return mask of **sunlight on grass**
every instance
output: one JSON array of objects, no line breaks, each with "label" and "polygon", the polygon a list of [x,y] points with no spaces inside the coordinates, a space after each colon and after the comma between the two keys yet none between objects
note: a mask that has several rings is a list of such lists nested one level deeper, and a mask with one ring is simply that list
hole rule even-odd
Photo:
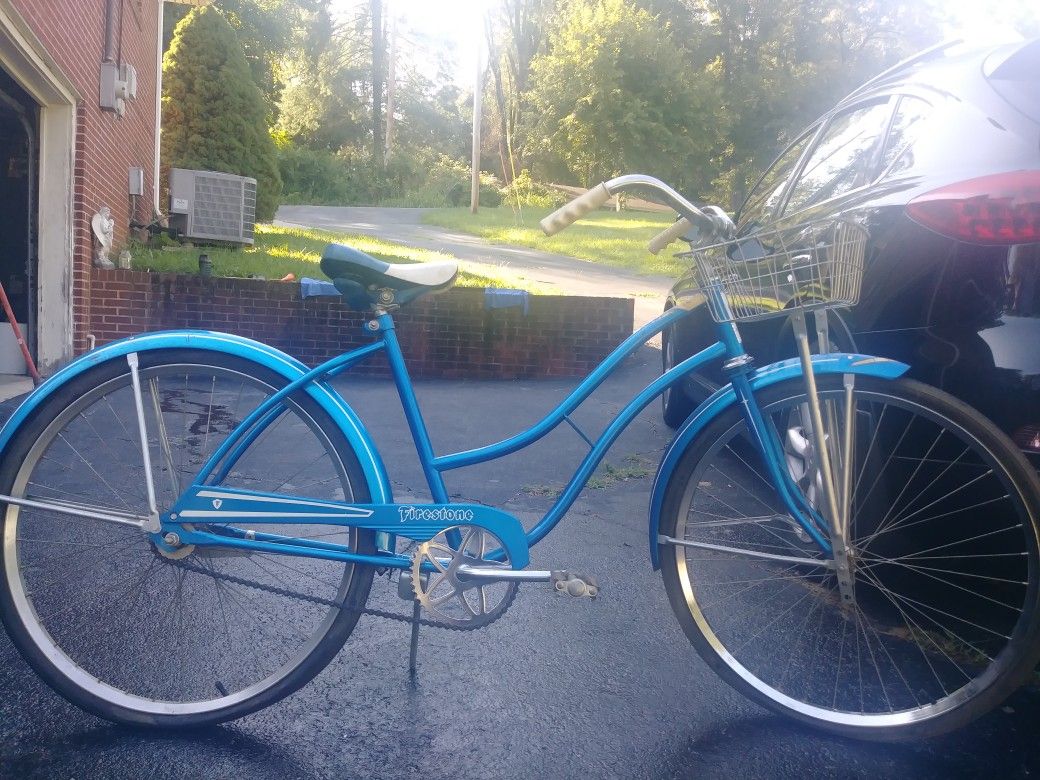
[{"label": "sunlight on grass", "polygon": [[[298,279],[305,277],[324,279],[319,264],[325,246],[330,243],[343,243],[390,263],[414,263],[453,260],[451,256],[440,252],[401,245],[369,236],[338,233],[319,229],[294,228],[259,223],[256,227],[256,244],[252,247],[235,248],[214,246],[176,247],[165,249],[153,249],[143,246],[133,247],[133,269],[190,274],[198,274],[198,256],[206,253],[212,262],[214,276],[279,279],[292,272]],[[518,287],[516,280],[467,273],[462,271],[456,281],[457,286],[480,287]]]},{"label": "sunlight on grass", "polygon": [[599,211],[587,216],[556,236],[546,237],[537,224],[549,211],[545,209],[524,209],[520,211],[504,206],[497,208],[483,208],[474,216],[465,208],[431,210],[423,213],[423,222],[482,237],[492,243],[530,247],[541,251],[570,256],[642,274],[677,277],[687,270],[688,262],[676,259],[671,255],[685,248],[683,244],[677,244],[655,257],[645,248],[649,240],[672,222],[673,217],[665,213]]}]

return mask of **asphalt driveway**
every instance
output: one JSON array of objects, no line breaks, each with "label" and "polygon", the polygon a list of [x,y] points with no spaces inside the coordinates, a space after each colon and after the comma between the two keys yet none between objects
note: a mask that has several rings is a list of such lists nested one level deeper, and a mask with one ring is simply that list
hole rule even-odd
[{"label": "asphalt driveway", "polygon": [[[109,725],[66,704],[35,677],[4,636],[0,636],[0,778],[318,778],[825,777],[1029,777],[1040,770],[1036,736],[1040,715],[1040,693],[1021,691],[1006,706],[959,733],[928,742],[880,746],[816,735],[753,706],[715,677],[689,645],[670,612],[659,576],[649,569],[645,511],[658,455],[670,438],[655,404],[641,414],[607,458],[632,475],[586,491],[555,533],[533,550],[533,567],[564,567],[597,575],[603,590],[595,602],[558,597],[543,586],[526,586],[506,617],[481,632],[422,631],[419,677],[413,684],[407,674],[408,628],[366,616],[332,665],[296,695],[234,723],[189,733],[147,733]],[[438,453],[495,441],[535,421],[571,389],[573,381],[447,381],[419,383],[418,394]],[[450,473],[448,487],[456,497],[496,503],[528,522],[538,519],[587,446],[565,426],[529,450],[501,462]],[[422,499],[426,494],[405,423],[387,382],[346,379],[342,391],[370,427],[385,458],[397,497]],[[633,393],[656,375],[660,353],[642,349],[574,418],[589,434],[596,434]],[[383,579],[374,586],[374,606],[408,608]]]}]

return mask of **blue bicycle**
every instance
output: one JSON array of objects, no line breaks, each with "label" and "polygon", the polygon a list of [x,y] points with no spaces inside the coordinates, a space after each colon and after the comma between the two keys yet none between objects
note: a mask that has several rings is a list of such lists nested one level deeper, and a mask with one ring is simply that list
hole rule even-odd
[{"label": "blue bicycle", "polygon": [[[698,209],[660,181],[642,175],[609,180],[544,220],[547,233],[562,229],[621,189],[637,185],[658,192],[683,218],[654,242],[655,250],[685,235],[702,278],[701,291],[628,338],[544,420],[505,441],[454,454],[436,455],[397,342],[392,312],[418,296],[452,284],[454,263],[393,267],[344,246],[329,246],[321,265],[350,303],[370,311],[371,343],[311,369],[269,346],[218,332],[147,333],[91,351],[56,374],[25,401],[0,432],[0,501],[3,505],[0,614],[15,645],[43,679],[74,704],[112,721],[159,726],[191,726],[236,718],[277,701],[310,681],[339,651],[364,613],[395,617],[419,623],[473,630],[505,613],[523,582],[547,582],[561,594],[597,596],[595,579],[563,570],[529,570],[529,548],[554,529],[618,435],[648,403],[708,361],[722,361],[731,381],[694,411],[665,452],[652,490],[648,531],[650,555],[686,635],[708,664],[737,689],[769,708],[836,733],[875,739],[909,739],[952,729],[995,706],[1031,673],[1039,656],[1038,477],[1006,437],[965,405],[930,387],[901,378],[907,365],[858,354],[811,354],[811,342],[827,345],[826,309],[856,303],[864,264],[865,229],[853,219],[786,229],[751,244],[731,237],[732,222],[718,208]],[[443,473],[517,452],[562,423],[621,362],[654,335],[704,305],[718,322],[718,341],[661,376],[631,400],[594,443],[548,514],[531,528],[492,506],[451,503]],[[433,500],[430,504],[396,504],[383,463],[366,429],[332,386],[333,378],[375,354],[387,359]],[[771,316],[791,316],[801,357],[757,369],[742,347],[737,322]],[[389,573],[414,606],[411,616],[366,607],[376,572]]]}]

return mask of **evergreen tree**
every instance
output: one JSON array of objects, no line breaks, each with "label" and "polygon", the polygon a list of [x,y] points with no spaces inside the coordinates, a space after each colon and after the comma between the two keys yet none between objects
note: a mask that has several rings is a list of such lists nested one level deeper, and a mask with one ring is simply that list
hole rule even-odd
[{"label": "evergreen tree", "polygon": [[266,120],[267,112],[261,91],[253,79],[249,65],[234,31],[220,11],[210,6],[194,9],[176,27],[172,41],[163,61],[162,161],[164,166],[218,171],[252,177],[257,180],[256,220],[271,221],[277,208],[281,185],[274,145],[269,133]]}]

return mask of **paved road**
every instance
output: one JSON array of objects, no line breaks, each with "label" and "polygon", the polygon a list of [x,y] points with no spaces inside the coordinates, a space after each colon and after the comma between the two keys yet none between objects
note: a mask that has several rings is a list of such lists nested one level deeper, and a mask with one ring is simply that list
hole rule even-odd
[{"label": "paved road", "polygon": [[[543,586],[527,586],[504,619],[483,631],[465,634],[424,629],[418,683],[407,679],[407,627],[366,617],[330,667],[297,695],[234,723],[185,734],[140,732],[106,724],[71,707],[41,684],[0,634],[0,778],[271,778],[578,778],[1028,777],[1040,772],[1040,753],[1036,741],[1040,694],[1019,692],[1006,706],[958,734],[932,741],[905,745],[876,746],[816,735],[760,710],[715,678],[689,645],[670,612],[660,579],[648,566],[646,528],[649,475],[585,493],[555,533],[533,551],[533,566],[564,566],[598,575],[603,595],[594,603],[554,596]],[[420,382],[418,394],[439,453],[505,437],[533,421],[571,389],[567,381],[477,382]],[[586,451],[581,441],[565,427],[531,449],[502,463],[450,473],[449,489],[459,496],[499,503],[529,522],[549,505],[543,488],[555,486]],[[389,464],[395,494],[419,497],[425,494],[404,421],[385,382],[354,380],[343,385],[346,395],[370,426]],[[579,426],[596,433],[632,392],[655,374],[659,354],[648,348],[637,356],[575,416]],[[650,470],[669,438],[654,404],[639,417],[609,457],[615,465],[631,455]],[[377,604],[401,606],[384,582],[377,585]]]},{"label": "paved road", "polygon": [[665,296],[673,281],[669,277],[639,275],[568,257],[524,248],[493,245],[475,236],[457,233],[421,222],[422,208],[283,206],[277,212],[276,223],[368,234],[412,246],[441,251],[458,258],[463,268],[473,272],[515,277],[549,291],[578,295],[635,297],[636,326],[647,323],[661,312]]}]

